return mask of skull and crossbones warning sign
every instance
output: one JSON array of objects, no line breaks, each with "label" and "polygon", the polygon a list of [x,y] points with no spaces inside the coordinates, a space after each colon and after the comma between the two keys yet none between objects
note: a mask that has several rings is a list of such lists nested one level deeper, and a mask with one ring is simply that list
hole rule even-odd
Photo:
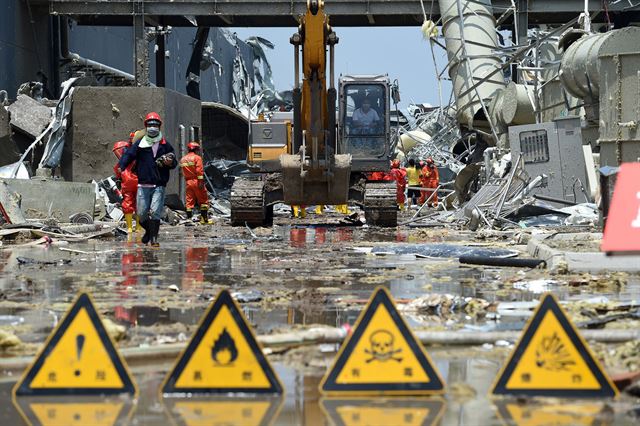
[{"label": "skull and crossbones warning sign", "polygon": [[365,348],[364,351],[372,357],[365,361],[369,363],[375,360],[385,362],[389,360],[393,360],[397,362],[402,362],[402,357],[394,356],[402,351],[402,348],[394,349],[394,337],[392,333],[386,330],[376,330],[369,336],[370,345],[370,349]]}]

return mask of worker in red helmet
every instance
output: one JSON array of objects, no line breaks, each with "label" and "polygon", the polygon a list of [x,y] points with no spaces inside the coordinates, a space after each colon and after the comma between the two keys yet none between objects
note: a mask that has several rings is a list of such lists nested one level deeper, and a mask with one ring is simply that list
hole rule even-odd
[{"label": "worker in red helmet", "polygon": [[204,169],[202,157],[199,155],[200,143],[193,141],[187,144],[188,153],[179,161],[183,176],[186,182],[186,212],[189,219],[193,218],[193,213],[196,203],[199,205],[200,213],[200,223],[205,224],[209,223],[208,212],[209,200],[204,178]]},{"label": "worker in red helmet", "polygon": [[421,183],[423,188],[433,189],[429,191],[423,191],[420,200],[420,204],[424,204],[428,199],[428,203],[427,207],[437,207],[438,201],[437,189],[439,185],[439,172],[433,159],[430,156],[426,161],[424,166],[421,171],[420,176]]},{"label": "worker in red helmet", "polygon": [[[131,234],[133,231],[133,215],[136,210],[136,202],[138,179],[135,170],[135,160],[122,171],[119,167],[119,163],[114,164],[114,171],[116,178],[120,183],[120,189],[123,200],[121,206],[127,226],[127,232]],[[113,152],[119,161],[125,152],[131,145],[131,134],[130,141],[119,141],[114,144]],[[139,219],[136,219],[136,228],[138,228]]]},{"label": "worker in red helmet", "polygon": [[397,194],[397,202],[399,210],[404,210],[405,204],[405,192],[407,180],[407,173],[405,169],[400,167],[400,161],[396,159],[392,161],[390,174],[396,182]]},{"label": "worker in red helmet", "polygon": [[136,172],[138,179],[138,187],[136,203],[137,213],[140,220],[140,224],[146,231],[142,239],[143,244],[150,244],[155,247],[159,246],[158,239],[161,218],[164,208],[166,186],[170,177],[170,171],[178,166],[177,160],[172,146],[163,136],[161,131],[162,119],[157,113],[151,112],[144,118],[145,135],[133,143],[130,148],[125,151],[120,160],[119,167],[121,171],[126,169],[131,163],[136,162]]}]

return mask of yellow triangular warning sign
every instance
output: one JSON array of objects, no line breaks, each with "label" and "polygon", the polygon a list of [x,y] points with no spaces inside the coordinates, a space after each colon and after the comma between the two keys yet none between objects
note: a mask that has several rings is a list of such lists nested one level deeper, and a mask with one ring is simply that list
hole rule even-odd
[{"label": "yellow triangular warning sign", "polygon": [[577,403],[567,404],[552,403],[550,404],[542,404],[530,401],[524,403],[520,403],[515,402],[501,403],[497,403],[498,414],[504,425],[527,426],[591,426],[597,424],[608,424],[611,422],[603,421],[602,417],[604,404],[581,404]]},{"label": "yellow triangular warning sign", "polygon": [[523,334],[506,364],[499,375],[492,392],[495,395],[540,396],[559,397],[615,397],[618,392],[558,303],[552,294],[544,294],[536,310],[526,326]]},{"label": "yellow triangular warning sign", "polygon": [[374,292],[367,305],[359,317],[353,332],[342,345],[331,368],[320,383],[321,393],[332,395],[357,394],[373,394],[418,395],[439,394],[444,392],[444,384],[423,347],[417,340],[398,312],[386,288],[380,286]]},{"label": "yellow triangular warning sign", "polygon": [[210,394],[236,392],[262,394],[269,393],[282,394],[282,386],[259,346],[252,331],[240,309],[227,290],[222,290],[202,318],[198,327],[185,350],[181,354],[172,370],[167,376],[162,387],[162,393],[185,393]]},{"label": "yellow triangular warning sign", "polygon": [[231,400],[227,399],[209,399],[191,398],[187,400],[176,399],[172,400],[165,400],[166,408],[175,424],[182,426],[229,425],[258,426],[267,426],[273,424],[279,413],[283,401],[282,397],[275,399],[247,399],[243,398]]},{"label": "yellow triangular warning sign", "polygon": [[322,398],[321,403],[321,408],[330,421],[331,425],[338,426],[387,425],[402,426],[434,426],[438,425],[445,408],[445,402],[440,399],[357,399],[344,399]]},{"label": "yellow triangular warning sign", "polygon": [[101,396],[99,400],[94,397],[87,398],[83,397],[70,402],[67,397],[63,400],[55,397],[39,398],[32,398],[26,397],[14,402],[27,424],[34,426],[83,426],[87,425],[98,426],[112,426],[126,423],[131,413],[131,405],[125,401],[120,399],[106,402]]},{"label": "yellow triangular warning sign", "polygon": [[16,396],[86,395],[102,395],[126,393],[137,395],[137,390],[125,362],[117,351],[113,342],[103,325],[89,295],[82,292],[65,316],[50,335],[35,360],[12,390]]}]

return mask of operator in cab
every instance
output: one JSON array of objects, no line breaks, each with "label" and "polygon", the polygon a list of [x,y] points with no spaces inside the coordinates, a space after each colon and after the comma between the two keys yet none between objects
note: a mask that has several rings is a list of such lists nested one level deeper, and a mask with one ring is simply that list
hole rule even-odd
[{"label": "operator in cab", "polygon": [[365,134],[369,131],[373,131],[380,121],[380,118],[376,110],[371,108],[371,101],[369,98],[365,98],[362,103],[361,107],[355,110],[352,117],[353,126],[356,128],[361,130],[361,132]]}]

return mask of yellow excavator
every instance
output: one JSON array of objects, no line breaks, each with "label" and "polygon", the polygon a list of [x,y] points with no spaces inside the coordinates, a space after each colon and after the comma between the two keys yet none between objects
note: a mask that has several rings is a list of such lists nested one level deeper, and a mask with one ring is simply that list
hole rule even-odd
[{"label": "yellow excavator", "polygon": [[[294,48],[294,63],[293,116],[279,118],[277,113],[269,120],[257,120],[250,123],[248,163],[254,175],[239,178],[234,182],[231,192],[231,221],[233,226],[263,226],[272,224],[274,204],[281,202],[291,205],[356,204],[363,207],[367,224],[381,226],[397,226],[396,182],[367,181],[370,172],[389,170],[389,163],[392,153],[389,123],[391,88],[388,76],[341,76],[339,80],[339,100],[334,83],[334,48],[339,39],[329,24],[329,17],[324,13],[324,0],[307,0],[307,13],[300,18],[300,24],[290,41]],[[300,67],[304,76],[300,88]],[[336,101],[340,106],[336,114]],[[327,61],[330,65],[327,77]]]}]

